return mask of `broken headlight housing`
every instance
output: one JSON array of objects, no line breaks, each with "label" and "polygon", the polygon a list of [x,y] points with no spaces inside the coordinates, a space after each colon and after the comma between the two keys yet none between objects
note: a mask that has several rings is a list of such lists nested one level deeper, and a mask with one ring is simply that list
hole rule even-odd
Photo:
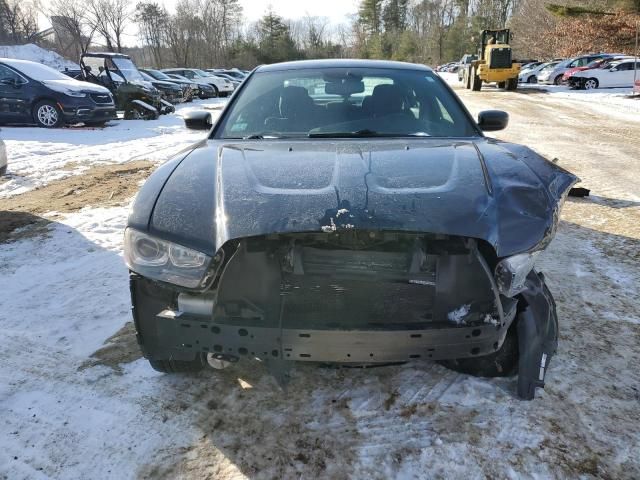
[{"label": "broken headlight housing", "polygon": [[528,275],[534,267],[535,261],[540,252],[541,251],[519,254],[501,260],[497,265],[495,269],[495,278],[498,289],[500,293],[508,297],[512,297],[525,290],[525,282]]},{"label": "broken headlight housing", "polygon": [[203,253],[166,240],[162,240],[128,227],[125,231],[124,246],[124,258],[129,269],[143,276],[153,279],[192,289],[198,289],[205,288],[211,279],[212,271],[211,267],[212,261],[211,257]]}]

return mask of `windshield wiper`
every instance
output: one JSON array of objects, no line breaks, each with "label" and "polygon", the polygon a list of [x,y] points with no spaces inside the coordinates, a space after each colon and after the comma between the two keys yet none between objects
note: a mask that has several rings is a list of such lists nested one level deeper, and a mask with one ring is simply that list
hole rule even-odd
[{"label": "windshield wiper", "polygon": [[263,133],[265,134],[253,134],[242,137],[243,140],[260,139],[272,139],[283,138],[283,137],[279,135],[271,134]]},{"label": "windshield wiper", "polygon": [[351,138],[366,137],[383,136],[384,134],[368,129],[363,129],[354,131],[346,132],[310,132],[308,135],[309,138],[327,138],[325,137],[334,138]]},{"label": "windshield wiper", "polygon": [[379,132],[368,129],[359,130],[348,132],[310,132],[308,135],[309,138],[357,138],[380,137],[418,137],[431,136],[425,132],[405,133],[391,133]]}]

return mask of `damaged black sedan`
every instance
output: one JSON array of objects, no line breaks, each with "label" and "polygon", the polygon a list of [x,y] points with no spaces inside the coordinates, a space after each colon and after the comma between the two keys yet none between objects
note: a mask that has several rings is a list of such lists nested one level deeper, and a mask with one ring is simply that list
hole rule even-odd
[{"label": "damaged black sedan", "polygon": [[518,375],[518,395],[529,400],[544,382],[545,373],[557,346],[558,324],[553,298],[533,263],[554,237],[562,202],[577,178],[525,147],[486,138],[481,131],[501,130],[507,123],[507,113],[496,111],[481,112],[477,124],[443,80],[427,67],[404,63],[357,60],[323,60],[286,63],[259,67],[244,82],[212,127],[208,112],[193,113],[184,120],[190,128],[212,129],[206,139],[164,164],[147,180],[134,202],[125,235],[125,259],[130,270],[134,320],[143,353],[157,371],[197,371],[208,365],[221,367],[245,357],[264,361],[279,373],[294,361],[364,365],[432,359],[460,371],[483,376]]}]

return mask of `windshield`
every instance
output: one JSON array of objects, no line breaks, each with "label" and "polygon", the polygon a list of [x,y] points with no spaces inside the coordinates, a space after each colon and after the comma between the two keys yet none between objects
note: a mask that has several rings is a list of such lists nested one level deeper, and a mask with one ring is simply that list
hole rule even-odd
[{"label": "windshield", "polygon": [[144,81],[144,79],[133,62],[127,58],[121,58],[115,57],[111,59],[113,63],[117,68],[122,76],[129,82],[134,81]]},{"label": "windshield", "polygon": [[217,135],[222,138],[258,138],[299,136],[322,137],[428,136],[459,137],[477,135],[477,131],[458,101],[437,75],[429,71],[400,69],[339,68],[308,69],[255,73],[226,114]]},{"label": "windshield", "polygon": [[15,68],[22,73],[37,81],[70,80],[70,77],[50,67],[34,62],[22,62],[13,64],[7,61],[7,63]]},{"label": "windshield", "polygon": [[172,80],[169,76],[162,72],[157,70],[147,70],[146,73],[151,76],[158,80]]},{"label": "windshield", "polygon": [[200,77],[207,77],[212,76],[211,74],[202,70],[198,69],[192,69],[193,73],[194,71],[196,75]]}]

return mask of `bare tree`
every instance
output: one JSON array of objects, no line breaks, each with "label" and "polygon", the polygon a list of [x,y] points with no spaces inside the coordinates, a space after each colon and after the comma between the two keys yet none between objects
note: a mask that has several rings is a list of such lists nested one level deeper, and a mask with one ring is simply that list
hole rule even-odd
[{"label": "bare tree", "polygon": [[6,0],[0,0],[0,42],[17,44],[27,42],[35,38],[38,32],[37,13],[37,1]]},{"label": "bare tree", "polygon": [[81,54],[85,53],[90,45],[94,36],[96,30],[94,25],[90,22],[85,2],[81,0],[52,0],[43,12],[50,17],[55,33],[56,40],[58,48],[63,55],[73,58],[79,58]]},{"label": "bare tree", "polygon": [[128,0],[89,0],[87,4],[88,15],[88,19],[98,35],[104,39],[107,49],[111,51],[121,52],[123,45],[123,38],[124,32],[133,15],[133,11],[130,6]]}]

